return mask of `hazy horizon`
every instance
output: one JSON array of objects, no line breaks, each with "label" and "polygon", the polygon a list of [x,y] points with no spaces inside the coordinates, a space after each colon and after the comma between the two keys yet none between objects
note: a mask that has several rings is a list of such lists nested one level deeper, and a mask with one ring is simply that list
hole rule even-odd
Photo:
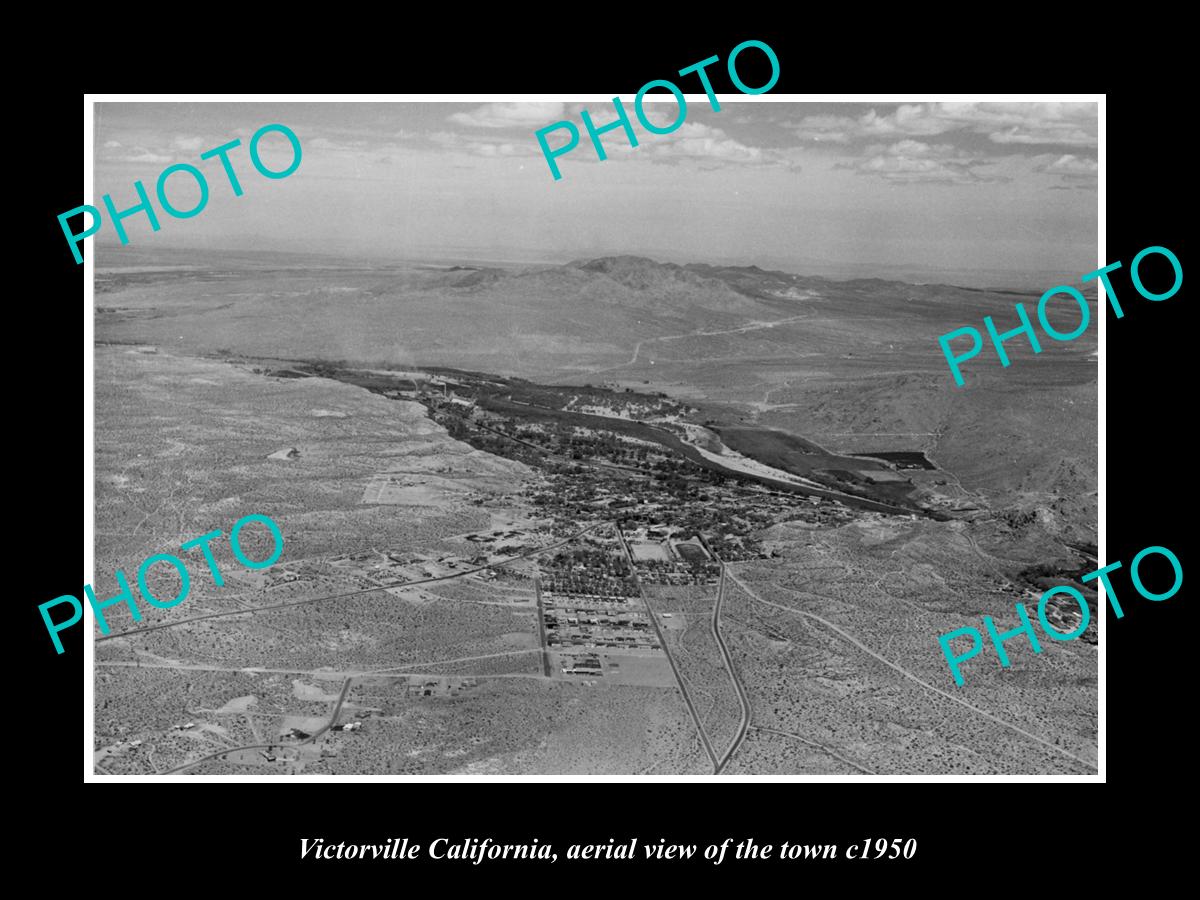
[{"label": "hazy horizon", "polygon": [[[533,133],[559,120],[579,121],[579,109],[588,108],[598,124],[611,120],[604,103],[529,102],[447,103],[98,103],[95,108],[95,202],[108,192],[119,210],[134,205],[133,180],[142,180],[152,197],[159,172],[172,163],[191,163],[205,172],[210,190],[208,205],[191,219],[174,219],[160,212],[161,231],[154,233],[141,213],[124,221],[133,246],[317,253],[368,259],[447,258],[557,263],[626,253],[671,262],[749,265],[828,277],[885,277],[913,281],[949,281],[975,287],[1035,287],[1096,268],[1098,139],[1095,103],[749,103],[724,95],[717,113],[700,97],[689,101],[685,124],[671,135],[652,135],[633,122],[640,143],[633,149],[619,129],[602,136],[609,158],[598,162],[584,132],[578,148],[558,160],[564,178],[553,180]],[[298,134],[304,155],[295,173],[278,181],[264,178],[250,164],[247,143],[259,126],[284,123]],[[229,154],[245,194],[234,198],[218,160],[200,161],[200,153],[236,138],[243,142]],[[267,165],[283,169],[292,157],[286,139],[271,133],[260,145]],[[186,210],[199,198],[194,181],[178,174],[168,184],[173,203]],[[97,237],[107,249],[118,248],[108,222]],[[649,103],[651,118],[667,120],[669,109]]]},{"label": "hazy horizon", "polygon": [[[850,263],[810,260],[806,261],[710,259],[678,258],[673,254],[655,254],[615,251],[590,254],[544,256],[511,254],[502,258],[448,250],[432,251],[426,254],[388,257],[379,254],[296,249],[252,248],[219,245],[201,246],[154,246],[100,242],[95,248],[106,256],[96,258],[100,267],[143,266],[146,261],[123,261],[106,255],[126,253],[132,258],[142,253],[161,256],[193,253],[267,257],[274,256],[321,259],[356,265],[415,265],[448,266],[459,265],[504,268],[566,265],[576,261],[618,256],[644,257],[661,264],[707,264],[717,266],[752,267],[838,282],[872,278],[916,285],[937,284],[979,289],[1042,291],[1057,283],[1076,283],[1082,271],[1073,274],[1063,269],[1038,272],[976,269],[936,269],[931,267],[882,265],[868,262]],[[1093,283],[1079,288],[1089,296]]]}]

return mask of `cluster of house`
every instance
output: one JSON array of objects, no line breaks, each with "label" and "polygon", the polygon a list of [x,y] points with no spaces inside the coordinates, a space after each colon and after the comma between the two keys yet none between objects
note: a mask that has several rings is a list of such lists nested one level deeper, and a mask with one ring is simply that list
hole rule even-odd
[{"label": "cluster of house", "polygon": [[470,677],[425,678],[413,677],[408,680],[406,692],[409,697],[421,698],[426,697],[457,697],[462,691],[471,689],[477,685],[477,679]]},{"label": "cluster of house", "polygon": [[[590,606],[595,600],[578,597],[551,596],[543,598],[546,605],[543,614],[548,646],[557,648],[570,647],[644,649],[661,649],[658,640],[645,614],[631,609],[614,609]],[[620,598],[599,598],[604,604],[625,602]]]},{"label": "cluster of house", "polygon": [[638,570],[639,577],[645,584],[655,584],[669,586],[707,585],[716,584],[720,576],[720,565],[715,563],[706,563],[698,566],[684,563],[666,563],[650,562],[643,565],[639,563]]},{"label": "cluster of house", "polygon": [[[581,675],[593,677],[604,677],[604,664],[599,655],[594,653],[584,653],[565,657],[561,668],[562,674],[573,675]],[[608,664],[608,670],[619,670],[619,664],[610,660]]]},{"label": "cluster of house", "polygon": [[552,572],[543,576],[542,583],[545,590],[566,594],[591,597],[608,597],[629,598],[638,597],[637,583],[630,579],[621,579],[582,571],[580,572]]}]

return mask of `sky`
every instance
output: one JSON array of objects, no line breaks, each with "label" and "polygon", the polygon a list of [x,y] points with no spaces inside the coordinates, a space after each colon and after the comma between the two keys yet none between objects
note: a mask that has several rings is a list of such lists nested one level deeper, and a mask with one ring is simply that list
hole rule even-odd
[{"label": "sky", "polygon": [[[836,277],[864,275],[994,286],[1036,286],[1048,272],[1075,278],[1097,266],[1097,109],[1095,103],[802,103],[720,94],[718,112],[703,94],[688,95],[683,125],[669,135],[652,134],[636,118],[633,96],[621,97],[639,144],[634,148],[620,127],[600,136],[609,158],[600,162],[579,116],[587,108],[597,128],[616,119],[612,100],[432,103],[97,103],[95,109],[95,204],[108,192],[119,211],[136,204],[135,179],[153,196],[159,173],[170,164],[189,163],[204,172],[209,188],[208,205],[194,217],[176,220],[158,210],[162,230],[153,234],[143,214],[125,220],[131,245],[315,252],[399,260],[445,259],[556,262],[627,252],[664,261],[754,265]],[[252,166],[247,145],[259,126],[277,123],[290,127],[302,143],[301,165],[287,178],[265,179]],[[555,180],[534,134],[537,130],[566,120],[575,124],[580,144],[556,160],[563,177]],[[167,180],[167,198],[179,209],[189,209],[200,197],[194,178],[182,171]],[[293,157],[286,137],[270,132],[259,145],[264,165],[282,171]],[[666,128],[680,113],[672,95],[656,91],[643,107],[651,123]],[[236,198],[218,159],[200,160],[200,153],[236,139],[243,143],[228,154],[245,193]],[[560,127],[546,136],[552,150],[566,143],[570,131]],[[97,237],[106,248],[116,240],[108,222]]]}]

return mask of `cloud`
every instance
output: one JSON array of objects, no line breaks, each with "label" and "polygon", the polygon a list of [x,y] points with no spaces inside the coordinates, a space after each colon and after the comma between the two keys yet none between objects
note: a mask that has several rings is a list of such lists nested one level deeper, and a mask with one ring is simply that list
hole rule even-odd
[{"label": "cloud", "polygon": [[468,112],[458,112],[449,116],[447,120],[455,124],[476,128],[507,128],[538,129],[563,118],[565,104],[561,102],[500,102],[486,104]]},{"label": "cloud", "polygon": [[867,148],[865,158],[857,162],[839,164],[839,168],[850,169],[860,174],[874,176],[893,183],[974,184],[1007,181],[1006,177],[978,173],[975,169],[988,164],[987,160],[973,157],[948,144],[932,145],[911,139],[905,139],[887,146],[877,145]]},{"label": "cloud", "polygon": [[139,146],[122,153],[107,157],[110,161],[141,163],[170,163],[176,157],[155,152]]},{"label": "cloud", "polygon": [[1039,168],[1039,171],[1055,174],[1060,174],[1068,178],[1084,178],[1095,179],[1098,173],[1098,165],[1097,160],[1078,156],[1071,154],[1066,154]]},{"label": "cloud", "polygon": [[728,136],[723,130],[700,123],[685,121],[680,128],[668,135],[652,135],[640,140],[638,151],[652,160],[667,162],[676,162],[686,160],[718,164],[722,163],[752,165],[779,162],[770,152],[757,147],[750,146]]},{"label": "cloud", "polygon": [[487,158],[533,156],[541,154],[540,147],[532,137],[527,140],[517,140],[487,139],[450,132],[434,132],[429,135],[430,141],[436,146],[446,150],[457,151]]},{"label": "cloud", "polygon": [[1036,158],[1035,170],[1049,175],[1059,175],[1059,184],[1051,186],[1051,189],[1065,189],[1074,188],[1088,190],[1094,190],[1097,186],[1098,160],[1073,154],[1065,154],[1060,156],[1044,155]]},{"label": "cloud", "polygon": [[170,138],[163,136],[149,136],[145,143],[130,146],[116,140],[109,140],[103,143],[103,157],[106,161],[130,163],[161,164],[183,161],[195,164],[199,162],[197,158],[202,150],[217,146],[223,141],[209,140],[199,136],[187,135],[176,135]]},{"label": "cloud", "polygon": [[859,116],[822,115],[805,117],[790,128],[802,139],[840,143],[881,137],[930,136],[963,130],[983,135],[996,144],[1055,144],[1089,147],[1097,145],[1097,106],[1093,103],[1029,102],[972,102],[944,103],[901,104],[894,112],[881,115],[873,108]]},{"label": "cloud", "polygon": [[[578,143],[574,150],[560,158],[562,164],[599,161],[581,117],[582,110],[588,110],[596,127],[602,127],[616,120],[611,103],[506,102],[485,104],[467,112],[457,112],[448,117],[448,122],[473,129],[519,129],[524,135],[500,138],[457,129],[431,133],[428,138],[435,146],[483,157],[541,156],[542,152],[533,132],[562,120],[570,122],[578,130]],[[723,129],[688,120],[672,133],[665,135],[647,133],[633,114],[632,103],[626,102],[625,107],[638,141],[637,148],[631,147],[622,129],[605,132],[601,137],[607,158],[626,158],[664,164],[692,163],[712,167],[727,165],[786,165],[792,167],[793,151],[765,149],[747,144],[728,135]],[[677,113],[676,101],[668,96],[652,97],[647,99],[647,111],[659,126],[670,125]],[[562,127],[548,133],[545,138],[551,150],[558,150],[570,141],[570,130]]]},{"label": "cloud", "polygon": [[1073,146],[1092,147],[1097,145],[1096,132],[1080,128],[1074,128],[1064,125],[1056,131],[1036,130],[1027,129],[1015,125],[1008,128],[988,134],[991,141],[1002,144],[1061,144]]},{"label": "cloud", "polygon": [[959,127],[924,114],[921,106],[903,105],[890,115],[880,115],[872,108],[858,117],[829,115],[807,116],[792,128],[801,139],[844,143],[859,139],[906,135],[925,136],[938,134]]},{"label": "cloud", "polygon": [[793,131],[802,139],[823,142],[846,143],[858,132],[858,124],[857,119],[843,116],[825,115],[807,116],[797,125],[791,126]]},{"label": "cloud", "polygon": [[340,139],[336,140],[324,137],[318,137],[307,140],[305,146],[316,150],[331,152],[360,152],[368,148],[368,143],[364,140],[354,140]]},{"label": "cloud", "polygon": [[[723,130],[700,123],[685,121],[680,128],[668,135],[647,134],[635,126],[639,146],[631,147],[623,131],[619,129],[602,135],[601,140],[608,159],[618,158],[668,164],[693,163],[706,166],[790,164],[790,158],[781,151],[767,150],[745,144],[728,136]],[[428,136],[436,146],[487,158],[528,156],[541,157],[542,151],[532,135],[511,140],[486,138],[455,132],[434,132]],[[578,126],[579,142],[573,151],[559,158],[560,166],[578,162],[599,162],[586,130]],[[563,129],[547,134],[547,142],[552,151],[569,143],[569,131]]]}]

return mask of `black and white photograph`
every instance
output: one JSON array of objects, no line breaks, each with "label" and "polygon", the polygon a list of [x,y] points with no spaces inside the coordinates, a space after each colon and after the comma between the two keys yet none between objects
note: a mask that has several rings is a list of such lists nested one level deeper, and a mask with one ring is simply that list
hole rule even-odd
[{"label": "black and white photograph", "polygon": [[[691,75],[680,90],[602,98],[98,100],[93,106],[91,211],[63,220],[64,254],[79,253],[93,289],[91,412],[94,580],[81,594],[91,721],[91,780],[495,777],[954,779],[1099,775],[1100,625],[1109,603],[1099,579],[1098,464],[1099,322],[1108,311],[1101,277],[1102,96],[887,100],[721,92],[717,105]],[[1149,293],[1171,289],[1173,256],[1149,253],[1136,270]],[[1128,257],[1112,278],[1123,304],[1137,304]],[[66,602],[46,610],[47,644],[72,611]]]}]

